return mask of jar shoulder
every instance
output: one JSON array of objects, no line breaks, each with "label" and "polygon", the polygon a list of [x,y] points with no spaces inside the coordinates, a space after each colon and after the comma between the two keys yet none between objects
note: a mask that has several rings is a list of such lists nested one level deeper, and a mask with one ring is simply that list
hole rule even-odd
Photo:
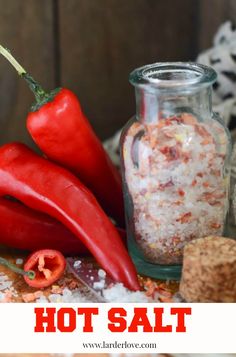
[{"label": "jar shoulder", "polygon": [[142,155],[142,150],[146,149],[149,145],[153,151],[154,147],[159,147],[164,150],[166,147],[171,148],[176,148],[180,151],[187,152],[199,150],[200,151],[209,150],[213,149],[229,157],[231,150],[231,135],[223,120],[215,113],[203,118],[192,114],[193,113],[183,113],[179,114],[153,121],[147,122],[143,122],[139,120],[134,116],[127,122],[123,129],[120,143],[122,149],[125,142],[129,143],[136,147],[137,142],[142,142],[142,145],[139,150],[139,155]]}]

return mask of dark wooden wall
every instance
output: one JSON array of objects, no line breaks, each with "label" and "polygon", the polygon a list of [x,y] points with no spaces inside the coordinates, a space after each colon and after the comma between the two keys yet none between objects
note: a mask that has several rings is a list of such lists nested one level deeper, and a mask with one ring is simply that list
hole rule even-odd
[{"label": "dark wooden wall", "polygon": [[[84,109],[99,136],[103,139],[113,134],[134,112],[134,92],[128,81],[128,74],[135,67],[156,61],[177,60],[194,60],[198,52],[210,46],[213,34],[222,22],[236,17],[236,0],[6,0],[0,0],[0,43],[9,48],[30,73],[46,88],[51,89],[57,85],[67,86],[77,93]],[[0,59],[0,142],[4,143],[11,140],[20,140],[33,145],[25,129],[25,117],[33,97],[26,85],[3,58]]]}]

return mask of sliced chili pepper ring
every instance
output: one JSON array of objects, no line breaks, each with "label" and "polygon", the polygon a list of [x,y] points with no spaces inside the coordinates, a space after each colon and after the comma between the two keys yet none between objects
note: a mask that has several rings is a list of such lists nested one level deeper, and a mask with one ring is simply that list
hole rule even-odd
[{"label": "sliced chili pepper ring", "polygon": [[29,256],[24,266],[24,270],[27,271],[31,270],[35,273],[35,277],[32,281],[28,276],[24,276],[25,281],[29,286],[37,288],[43,288],[47,287],[51,285],[61,277],[66,267],[66,261],[63,255],[59,251],[48,249],[43,249],[45,250],[40,250],[33,253]]}]

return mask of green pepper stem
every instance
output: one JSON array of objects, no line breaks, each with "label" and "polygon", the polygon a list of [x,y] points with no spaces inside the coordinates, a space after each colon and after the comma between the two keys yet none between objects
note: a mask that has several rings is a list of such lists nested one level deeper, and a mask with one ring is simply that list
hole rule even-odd
[{"label": "green pepper stem", "polygon": [[29,279],[32,280],[35,278],[35,272],[31,270],[27,271],[25,271],[7,260],[1,257],[0,258],[0,265],[4,265],[5,266],[16,273],[24,276],[28,276]]},{"label": "green pepper stem", "polygon": [[34,93],[37,103],[40,103],[48,97],[48,94],[46,94],[42,87],[36,82],[16,60],[12,55],[9,50],[0,45],[0,54],[2,54],[11,64],[16,70],[20,76],[24,78],[28,84],[33,93]]}]

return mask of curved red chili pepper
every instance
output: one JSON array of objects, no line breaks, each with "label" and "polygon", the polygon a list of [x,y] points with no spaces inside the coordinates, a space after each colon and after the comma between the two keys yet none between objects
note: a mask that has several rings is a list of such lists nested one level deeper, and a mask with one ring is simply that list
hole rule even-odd
[{"label": "curved red chili pepper", "polygon": [[50,159],[69,169],[78,176],[81,180],[94,194],[106,212],[114,218],[120,225],[124,226],[124,212],[122,186],[121,177],[114,165],[106,153],[100,141],[94,132],[88,121],[83,114],[78,99],[72,91],[62,88],[55,96],[52,101],[45,104],[37,110],[29,113],[27,119],[27,128],[33,139],[39,147],[46,155]]},{"label": "curved red chili pepper", "polygon": [[133,290],[137,290],[140,288],[134,266],[114,226],[99,205],[95,198],[87,188],[72,174],[65,169],[37,155],[23,144],[15,143],[7,144],[0,148],[0,194],[3,195],[7,194],[15,197],[29,207],[44,212],[57,219],[73,232],[88,248],[100,264],[114,280],[121,282],[127,287]]},{"label": "curved red chili pepper", "polygon": [[124,209],[121,178],[118,171],[110,159],[88,121],[82,113],[79,101],[75,94],[69,90],[64,88],[57,88],[49,93],[45,93],[41,86],[36,82],[16,60],[9,51],[0,45],[0,52],[12,65],[17,71],[19,75],[25,79],[35,96],[36,102],[32,107],[32,112],[28,115],[27,124],[28,129],[32,137],[36,143],[47,156],[49,158],[74,172],[82,181],[95,195],[105,211],[115,219],[119,225],[124,226]]},{"label": "curved red chili pepper", "polygon": [[31,209],[18,202],[15,202],[4,198],[0,198],[0,243],[10,247],[26,250],[33,251],[41,249],[56,249],[66,255],[81,255],[88,254],[89,252],[82,242],[76,238],[74,234],[58,221],[51,217],[43,213]]},{"label": "curved red chili pepper", "polygon": [[[57,249],[65,255],[85,255],[89,254],[89,251],[81,241],[77,239],[75,235],[58,221],[44,213],[33,210],[25,206],[19,202],[3,198],[0,198],[0,244],[19,249],[33,251],[41,249]],[[117,231],[124,242],[126,242],[126,231],[116,226]]]},{"label": "curved red chili pepper", "polygon": [[119,225],[124,226],[124,210],[121,177],[119,173],[107,154],[102,145],[82,111],[79,101],[73,92],[64,88],[57,88],[49,93],[45,93],[41,86],[35,81],[15,59],[7,49],[0,45],[0,52],[12,65],[17,70],[18,74],[24,78],[35,95],[36,103],[32,106],[32,110],[27,119],[27,127],[32,137],[36,143],[47,156],[49,158],[74,172],[82,181],[95,195],[105,211],[115,219]]},{"label": "curved red chili pepper", "polygon": [[40,250],[32,253],[27,259],[24,265],[24,271],[26,272],[31,271],[35,274],[33,279],[26,275],[24,275],[24,279],[29,286],[36,288],[45,288],[51,285],[59,279],[63,274],[65,270],[66,266],[66,261],[63,255],[59,251],[50,249],[43,249],[45,250]]}]

